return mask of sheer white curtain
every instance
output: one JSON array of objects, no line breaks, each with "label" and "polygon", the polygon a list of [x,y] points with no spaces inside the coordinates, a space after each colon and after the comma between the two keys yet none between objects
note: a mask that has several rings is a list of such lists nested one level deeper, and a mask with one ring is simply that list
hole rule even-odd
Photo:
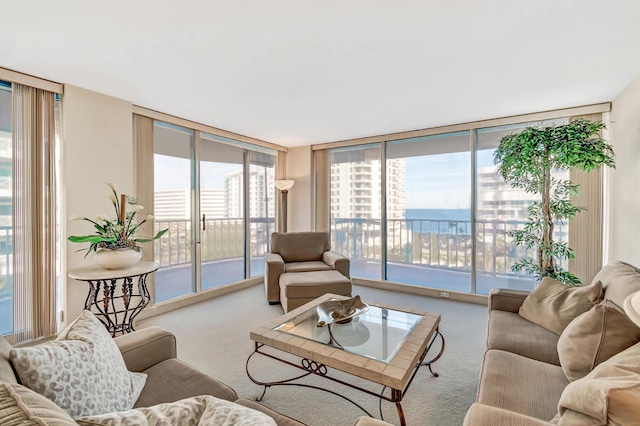
[{"label": "sheer white curtain", "polygon": [[52,336],[56,333],[58,304],[59,264],[59,234],[57,207],[58,198],[57,183],[58,164],[57,143],[58,126],[56,94],[48,91],[14,83],[12,87],[13,177],[13,281],[14,293],[13,344]]}]

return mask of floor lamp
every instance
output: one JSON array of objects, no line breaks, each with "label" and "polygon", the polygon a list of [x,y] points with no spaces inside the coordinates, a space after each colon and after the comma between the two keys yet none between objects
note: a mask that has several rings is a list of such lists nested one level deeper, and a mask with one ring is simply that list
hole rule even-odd
[{"label": "floor lamp", "polygon": [[281,194],[281,209],[280,214],[281,220],[281,224],[280,231],[286,233],[287,231],[287,201],[288,191],[292,188],[294,184],[294,180],[276,180],[275,183],[276,187],[280,190]]}]

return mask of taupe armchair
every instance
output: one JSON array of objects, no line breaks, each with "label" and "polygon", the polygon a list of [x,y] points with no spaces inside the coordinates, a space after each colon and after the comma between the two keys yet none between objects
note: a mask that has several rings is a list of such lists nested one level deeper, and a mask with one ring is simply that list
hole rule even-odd
[{"label": "taupe armchair", "polygon": [[328,232],[295,232],[293,233],[272,233],[271,238],[271,252],[265,255],[265,273],[264,277],[267,301],[271,304],[281,303],[286,312],[291,310],[326,293],[332,293],[351,296],[350,262],[348,258],[332,250],[330,244],[330,236]]}]

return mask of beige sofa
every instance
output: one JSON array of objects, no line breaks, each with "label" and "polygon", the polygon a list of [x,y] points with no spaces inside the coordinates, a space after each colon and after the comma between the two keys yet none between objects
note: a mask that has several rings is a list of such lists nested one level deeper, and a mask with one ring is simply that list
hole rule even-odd
[{"label": "beige sofa", "polygon": [[330,244],[330,234],[326,232],[295,232],[293,233],[273,233],[271,237],[271,252],[265,255],[265,270],[264,279],[267,301],[272,304],[280,302],[286,313],[324,294],[329,293],[351,296],[352,285],[350,277],[350,262],[348,258],[332,250]]},{"label": "beige sofa", "polygon": [[[300,422],[280,414],[252,400],[240,399],[233,389],[221,382],[195,369],[176,358],[176,340],[174,335],[159,327],[150,327],[114,338],[116,343],[121,351],[126,365],[130,371],[147,373],[146,383],[134,407],[148,407],[156,404],[174,402],[182,399],[200,395],[210,395],[242,405],[262,412],[270,416],[281,426],[304,426]],[[13,383],[18,383],[18,379],[13,369],[9,356],[11,346],[0,334],[0,382]]]},{"label": "beige sofa", "polygon": [[[463,424],[469,426],[488,425],[508,425],[533,426],[555,424],[565,425],[618,424],[640,424],[640,374],[640,343],[622,350],[616,355],[598,364],[583,378],[572,377],[567,365],[573,360],[564,356],[567,344],[576,346],[571,349],[580,356],[590,352],[580,347],[583,343],[582,337],[567,341],[567,333],[574,331],[569,327],[581,320],[576,317],[559,335],[531,322],[519,315],[519,310],[529,293],[515,290],[495,289],[489,294],[489,311],[487,347],[484,357],[476,402],[470,407]],[[602,283],[605,301],[610,301],[621,307],[626,296],[640,290],[640,271],[627,263],[618,262],[603,268],[593,279],[592,286]],[[638,335],[638,329],[624,316],[624,327],[615,331],[623,336]],[[623,396],[634,404],[629,413],[629,407],[615,408],[618,403],[614,395]],[[601,337],[598,353],[606,351],[612,340]],[[625,382],[625,391],[621,392],[616,383],[621,377]],[[626,423],[631,418],[635,418],[638,423]],[[600,307],[611,302],[601,302]],[[567,375],[575,380],[570,382]],[[619,316],[625,313],[615,313]]]}]

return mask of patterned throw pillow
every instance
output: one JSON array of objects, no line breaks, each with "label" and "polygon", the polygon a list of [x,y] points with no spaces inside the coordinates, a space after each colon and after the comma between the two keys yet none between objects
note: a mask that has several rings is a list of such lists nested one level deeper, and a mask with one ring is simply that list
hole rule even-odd
[{"label": "patterned throw pillow", "polygon": [[277,426],[275,420],[265,414],[253,409],[228,401],[207,395],[188,398],[171,403],[158,404],[153,406],[97,416],[83,417],[75,420],[82,426],[116,426],[120,425],[153,426],[161,425],[238,426]]},{"label": "patterned throw pillow", "polygon": [[132,409],[146,382],[146,373],[130,373],[127,369],[120,351],[102,323],[90,312],[85,310],[56,340],[31,347],[15,348],[11,350],[11,359],[23,385],[50,399],[66,411],[72,418]]}]

